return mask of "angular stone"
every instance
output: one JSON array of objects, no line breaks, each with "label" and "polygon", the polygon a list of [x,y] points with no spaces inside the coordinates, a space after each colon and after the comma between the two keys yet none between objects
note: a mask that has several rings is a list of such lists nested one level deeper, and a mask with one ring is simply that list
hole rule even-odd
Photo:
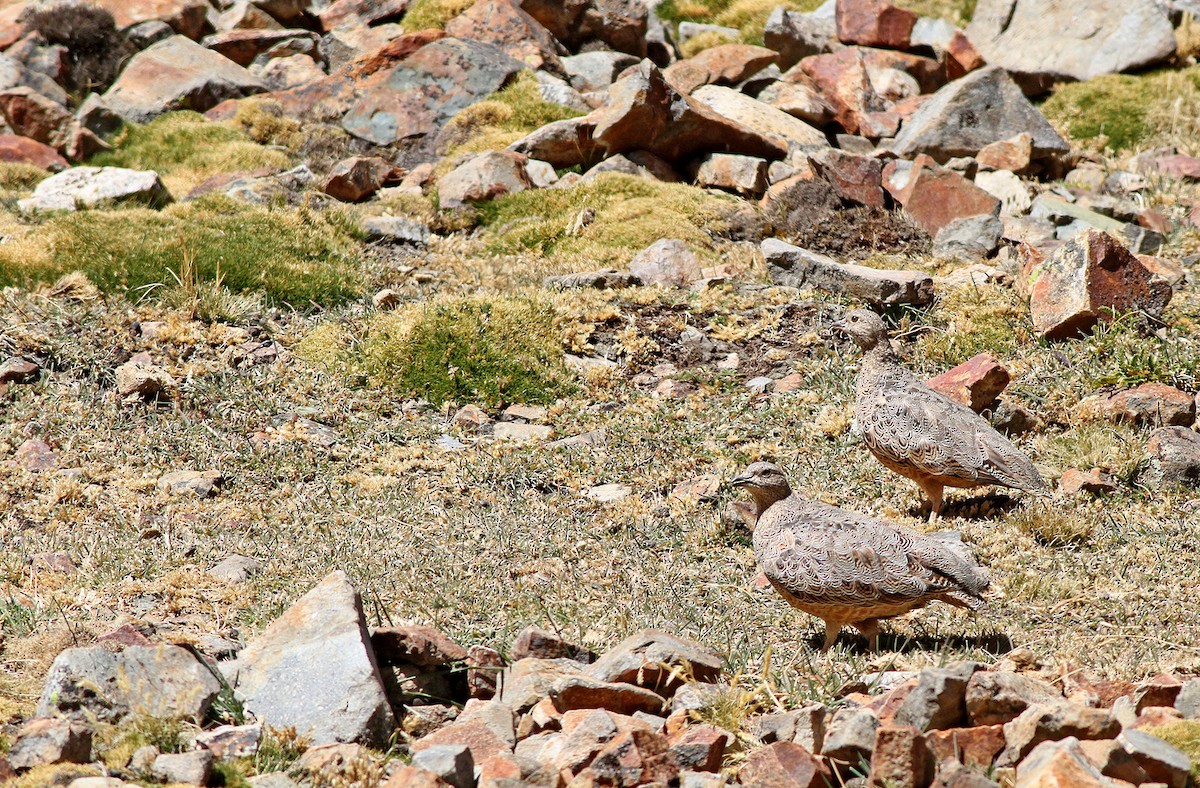
[{"label": "angular stone", "polygon": [[1003,728],[1001,724],[979,726],[926,732],[925,739],[936,763],[940,763],[949,758],[968,766],[985,772],[990,770],[995,759],[1005,747]]},{"label": "angular stone", "polygon": [[1032,105],[1004,70],[994,65],[974,72],[941,88],[910,117],[890,147],[901,157],[910,157],[923,152],[941,163],[953,157],[974,156],[990,144],[1010,139],[1021,133],[1029,133],[1033,160],[1040,161],[1069,153],[1069,145],[1062,139],[1036,107]]},{"label": "angular stone", "polygon": [[566,677],[580,675],[585,666],[573,660],[565,659],[545,659],[525,658],[513,662],[503,673],[499,685],[501,689],[501,700],[510,706],[519,714],[524,714],[549,695],[556,682]]},{"label": "angular stone", "polygon": [[593,51],[578,54],[561,60],[571,86],[581,93],[605,90],[617,79],[618,75],[626,69],[638,63],[637,59],[624,53],[605,51]]},{"label": "angular stone", "polygon": [[800,288],[811,287],[831,293],[851,295],[876,305],[891,306],[902,304],[924,305],[932,302],[934,293],[932,276],[920,271],[885,270],[850,264],[840,264],[830,258],[775,239],[765,239],[761,246],[770,276],[776,284]]},{"label": "angular stone", "polygon": [[719,654],[701,644],[667,633],[650,629],[643,629],[617,644],[586,669],[588,675],[601,681],[631,683],[650,688],[665,696],[671,694],[683,682],[675,670],[689,671],[694,681],[713,682],[719,678],[724,668],[724,661]]},{"label": "angular stone", "polygon": [[842,708],[835,712],[829,721],[821,754],[828,758],[851,764],[857,764],[861,761],[869,761],[875,745],[877,729],[880,725],[879,717],[872,710],[865,708]]},{"label": "angular stone", "polygon": [[1011,766],[1020,763],[1035,747],[1043,742],[1064,740],[1070,737],[1085,740],[1114,738],[1121,730],[1120,724],[1108,710],[1089,708],[1066,702],[1032,705],[1015,719],[1005,724],[1004,729],[1006,746],[998,761],[998,765]]},{"label": "angular stone", "polygon": [[263,727],[258,724],[239,725],[223,725],[216,728],[198,733],[195,739],[196,746],[208,750],[217,761],[227,761],[256,756],[262,739]]},{"label": "angular stone", "polygon": [[496,92],[524,67],[523,63],[490,44],[443,37],[406,54],[395,66],[372,75],[359,84],[357,98],[341,120],[342,126],[353,135],[377,145],[389,145],[398,141],[434,133],[462,109]]},{"label": "angular stone", "polygon": [[315,60],[321,57],[319,36],[307,30],[234,30],[205,37],[202,42],[204,46],[244,67],[249,67],[258,58],[273,59],[287,55],[303,54]]},{"label": "angular stone", "polygon": [[926,668],[919,673],[917,684],[907,695],[893,716],[892,724],[898,726],[912,726],[919,730],[940,729],[956,727],[966,721],[965,697],[967,682],[981,668],[977,663],[964,662],[945,668]]},{"label": "angular stone", "polygon": [[548,30],[522,9],[516,0],[480,0],[446,24],[446,33],[460,39],[484,42],[495,46],[523,63],[532,70],[544,69],[552,73],[565,76],[565,71],[556,51],[556,42]]},{"label": "angular stone", "polygon": [[637,711],[656,714],[663,710],[664,702],[662,697],[650,690],[629,683],[600,681],[583,676],[567,676],[555,682],[550,691],[550,696],[559,712],[581,709],[602,708],[622,715],[630,715]]},{"label": "angular stone", "polygon": [[1087,758],[1077,738],[1071,737],[1058,741],[1044,741],[1017,766],[1015,788],[1106,788],[1109,782]]},{"label": "angular stone", "polygon": [[397,170],[392,164],[378,157],[353,157],[339,162],[330,172],[329,177],[324,186],[325,193],[339,200],[347,202],[358,202],[369,198],[397,175]]},{"label": "angular stone", "polygon": [[932,236],[957,219],[978,216],[998,216],[1000,208],[999,201],[954,171],[940,166],[927,156],[920,156],[910,164],[906,162],[891,162],[883,169],[883,185],[914,220]]},{"label": "angular stone", "polygon": [[715,85],[706,85],[693,92],[691,97],[717,115],[726,119],[744,130],[747,134],[770,141],[773,147],[791,152],[830,146],[823,133],[800,120],[776,108],[745,95],[732,88]]},{"label": "angular stone", "polygon": [[589,650],[571,643],[554,633],[530,625],[520,632],[510,651],[510,656],[514,661],[529,657],[541,659],[553,659],[564,658],[590,662],[593,656]]},{"label": "angular stone", "polygon": [[728,733],[712,725],[697,725],[688,727],[671,738],[671,749],[680,768],[714,773],[720,771],[727,747],[732,739]]},{"label": "angular stone", "polygon": [[802,72],[788,72],[790,78],[777,81],[768,86],[757,95],[757,100],[770,105],[815,127],[824,126],[833,119],[833,111],[810,78]]},{"label": "angular stone", "polygon": [[[1160,475],[1167,482],[1186,486],[1200,483],[1200,435],[1188,428],[1176,426],[1160,428],[1151,434],[1147,449]],[[1180,703],[1186,702],[1192,713],[1180,707],[1188,717],[1200,716],[1200,687],[1194,686],[1194,682],[1188,682],[1180,695]]]},{"label": "angular stone", "polygon": [[928,386],[979,413],[989,409],[1010,382],[1010,374],[994,357],[987,353],[982,353],[937,376],[926,381]]},{"label": "angular stone", "polygon": [[475,783],[474,774],[475,766],[470,749],[463,745],[438,745],[417,750],[413,757],[413,766],[431,772],[447,784],[456,788],[472,788]]},{"label": "angular stone", "polygon": [[879,728],[876,735],[875,746],[871,756],[868,785],[883,788],[925,788],[933,778],[934,764],[931,752],[921,731],[911,726],[886,725]]},{"label": "angular stone", "polygon": [[804,13],[789,10],[784,6],[777,6],[766,21],[764,32],[764,43],[766,47],[779,53],[779,67],[788,69],[806,57],[826,53],[841,46],[837,40],[836,19],[834,14],[824,14],[820,12]]},{"label": "angular stone", "polygon": [[1146,383],[1116,393],[1099,403],[1100,412],[1113,421],[1128,423],[1138,426],[1191,426],[1196,419],[1196,403],[1192,395],[1161,383]]},{"label": "angular stone", "polygon": [[213,577],[231,583],[239,583],[244,582],[261,571],[261,564],[255,559],[239,555],[231,555],[220,562],[209,570],[208,574]]},{"label": "angular stone", "polygon": [[608,158],[591,168],[582,176],[580,183],[587,182],[606,172],[614,172],[632,175],[663,182],[680,182],[681,178],[669,163],[655,155],[644,151],[632,151],[627,154],[618,154]]},{"label": "angular stone", "polygon": [[975,158],[982,170],[1005,170],[1018,174],[1022,174],[1029,170],[1033,157],[1033,137],[1027,132],[1022,132],[1011,138],[990,143],[982,147]]},{"label": "angular stone", "polygon": [[59,715],[79,720],[94,718],[114,723],[127,716],[201,721],[220,690],[220,685],[210,670],[185,649],[176,646],[130,647],[116,654],[102,646],[69,649],[58,655],[50,669],[37,710],[39,717]]},{"label": "angular stone", "polygon": [[147,21],[165,22],[174,32],[192,39],[199,39],[207,23],[206,14],[209,6],[202,0],[95,0],[95,4],[111,13],[118,29],[126,29]]},{"label": "angular stone", "polygon": [[435,731],[412,743],[411,750],[414,755],[414,764],[441,774],[438,769],[431,767],[426,761],[418,762],[415,756],[421,753],[454,749],[466,752],[474,765],[483,766],[496,756],[507,754],[512,751],[511,745],[503,739],[484,722],[478,719],[463,721],[457,721]]},{"label": "angular stone", "polygon": [[836,0],[836,18],[837,38],[844,43],[903,50],[908,48],[912,31],[918,16],[910,10],[898,8],[885,0]]},{"label": "angular stone", "polygon": [[25,136],[21,136],[14,134],[0,134],[0,162],[9,163],[25,163],[57,173],[70,165],[53,147]]},{"label": "angular stone", "polygon": [[791,742],[776,742],[752,752],[746,760],[739,772],[739,779],[743,785],[765,788],[825,788],[831,776],[827,765],[799,744]]},{"label": "angular stone", "polygon": [[1188,783],[1190,760],[1187,755],[1174,746],[1159,738],[1135,729],[1126,729],[1118,735],[1117,740],[1145,772],[1149,780],[1165,783],[1171,788],[1183,788]]},{"label": "angular stone", "polygon": [[973,726],[989,726],[1006,723],[1014,719],[1031,706],[1059,702],[1063,699],[1061,692],[1051,685],[1022,674],[998,671],[978,671],[971,676],[966,689],[965,700],[968,719]]},{"label": "angular stone", "polygon": [[0,384],[19,383],[29,383],[37,378],[41,370],[40,366],[36,363],[23,358],[14,356],[4,361],[0,366]]},{"label": "angular stone", "polygon": [[495,650],[485,646],[473,645],[468,648],[468,653],[466,661],[468,693],[471,698],[488,700],[495,696],[500,674],[505,665],[503,657]]},{"label": "angular stone", "polygon": [[1001,788],[1000,785],[972,768],[964,766],[956,761],[943,761],[939,766],[936,778],[930,788]]},{"label": "angular stone", "polygon": [[996,251],[1004,231],[1004,225],[998,216],[990,214],[979,214],[972,216],[960,217],[953,219],[939,229],[934,236],[932,249],[934,256],[943,259],[976,260],[986,258]]},{"label": "angular stone", "polygon": [[443,177],[438,183],[439,204],[442,209],[465,206],[469,202],[489,201],[497,197],[522,191],[533,187],[525,168],[526,156],[509,151],[489,151],[474,155]]},{"label": "angular stone", "polygon": [[584,773],[589,773],[595,784],[620,787],[644,785],[648,783],[667,784],[677,778],[680,769],[664,735],[650,731],[634,729],[620,734],[605,745]]},{"label": "angular stone", "polygon": [[389,664],[404,663],[427,668],[439,667],[465,660],[469,654],[467,650],[433,627],[416,624],[378,628],[370,634],[371,646],[379,662]]},{"label": "angular stone", "polygon": [[195,750],[195,751],[173,754],[159,754],[154,762],[151,771],[154,777],[169,784],[198,785],[207,785],[214,758],[213,753],[207,750]]},{"label": "angular stone", "polygon": [[705,157],[699,162],[695,175],[695,182],[697,186],[720,189],[733,192],[748,198],[758,197],[766,190],[768,162],[764,159],[734,154],[714,153]]},{"label": "angular stone", "polygon": [[776,52],[767,48],[743,44],[724,44],[704,50],[696,56],[674,63],[663,72],[666,79],[681,93],[690,94],[699,87],[711,84],[729,86],[735,86],[775,62],[778,57]]},{"label": "angular stone", "polygon": [[67,763],[89,763],[92,757],[93,731],[86,725],[66,719],[34,719],[21,726],[9,748],[6,757],[12,769],[25,770],[44,765]]},{"label": "angular stone", "polygon": [[1097,468],[1087,471],[1071,468],[1063,472],[1059,482],[1059,486],[1062,493],[1073,496],[1085,493],[1096,495],[1113,493],[1119,488],[1113,477]]},{"label": "angular stone", "polygon": [[1161,316],[1172,295],[1170,286],[1152,273],[1127,249],[1109,235],[1096,230],[1088,230],[1072,238],[1045,261],[1027,266],[1026,277],[1029,284],[1031,314],[1035,328],[1042,337],[1052,340],[1064,339],[1088,332],[1100,321],[1109,321],[1114,313],[1120,314],[1133,310],[1144,312],[1153,317]]},{"label": "angular stone", "polygon": [[[834,113],[835,119],[847,133],[878,137],[885,135],[872,132],[871,115],[883,112],[889,108],[889,104],[875,92],[862,49],[855,47],[850,47],[832,53],[812,56],[804,59],[795,67],[810,78]],[[788,80],[792,72],[784,74],[784,79]],[[893,119],[898,122],[898,115]]]},{"label": "angular stone", "polygon": [[684,241],[673,239],[662,239],[638,253],[630,262],[629,267],[630,273],[646,284],[655,284],[671,287],[685,287],[701,277],[701,266],[699,260]]},{"label": "angular stone", "polygon": [[619,271],[615,269],[606,269],[601,271],[585,272],[546,277],[543,281],[543,286],[549,288],[574,289],[616,289],[642,285],[642,281],[639,277],[627,271]]},{"label": "angular stone", "polygon": [[202,112],[227,99],[238,98],[265,91],[265,84],[236,63],[182,36],[177,35],[157,43],[134,56],[119,77],[102,98],[104,103],[128,121],[144,123],[166,112],[184,108]]},{"label": "angular stone", "polygon": [[1151,0],[1097,0],[1089,5],[1086,17],[1077,15],[1078,9],[1052,0],[980,0],[966,33],[987,62],[1010,72],[1028,95],[1046,92],[1055,82],[1090,79],[1106,74],[1139,69],[1163,60],[1174,54],[1176,45],[1171,24],[1165,12]]},{"label": "angular stone", "polygon": [[176,387],[176,382],[166,371],[152,364],[146,364],[132,360],[118,367],[115,372],[116,393],[123,398],[136,398],[151,399],[171,391]]},{"label": "angular stone", "polygon": [[512,422],[500,422],[494,425],[492,434],[494,439],[502,441],[525,442],[541,442],[549,440],[554,434],[553,427],[546,425],[535,425]]},{"label": "angular stone", "polygon": [[235,661],[221,666],[248,711],[276,726],[293,726],[316,744],[339,742],[384,743],[396,726],[370,643],[360,599],[343,571],[332,572],[247,645]]},{"label": "angular stone", "polygon": [[1010,170],[996,170],[998,171],[976,173],[974,184],[1001,201],[1001,214],[1006,217],[1021,217],[1028,212],[1033,203],[1028,186]]},{"label": "angular stone", "polygon": [[159,208],[173,200],[156,172],[112,167],[71,167],[38,183],[30,197],[17,201],[22,210],[31,211],[76,210],[80,207],[94,207],[102,203],[137,203]]},{"label": "angular stone", "polygon": [[157,484],[158,489],[174,494],[188,494],[203,498],[212,496],[224,482],[224,475],[219,471],[202,471],[182,470],[166,474],[160,478]]}]

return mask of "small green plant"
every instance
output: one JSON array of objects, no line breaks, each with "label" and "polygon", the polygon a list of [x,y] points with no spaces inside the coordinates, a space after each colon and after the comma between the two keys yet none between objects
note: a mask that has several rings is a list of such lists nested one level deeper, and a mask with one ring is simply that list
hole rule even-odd
[{"label": "small green plant", "polygon": [[1067,507],[1034,504],[1021,509],[1010,516],[1010,523],[1020,531],[1032,537],[1041,543],[1051,547],[1078,546],[1088,543],[1092,538],[1095,528],[1095,522],[1091,516]]},{"label": "small green plant", "polygon": [[12,637],[20,637],[25,636],[32,632],[40,618],[38,610],[32,607],[28,607],[18,602],[10,596],[7,600],[0,600],[0,633]]},{"label": "small green plant", "polygon": [[266,727],[258,751],[253,760],[254,772],[261,774],[275,772],[289,772],[296,762],[310,746],[309,740],[298,734],[295,727],[280,728]]},{"label": "small green plant", "polygon": [[414,32],[429,29],[441,29],[452,19],[468,9],[476,0],[416,0],[406,13],[402,21],[403,28],[407,32]]}]

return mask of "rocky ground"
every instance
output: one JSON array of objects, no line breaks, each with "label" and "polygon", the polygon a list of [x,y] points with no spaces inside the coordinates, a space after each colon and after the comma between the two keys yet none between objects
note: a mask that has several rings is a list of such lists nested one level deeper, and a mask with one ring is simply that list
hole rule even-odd
[{"label": "rocky ground", "polygon": [[[1200,296],[1195,285],[1200,248],[1200,46],[1193,2],[981,0],[977,3],[541,0],[102,0],[94,4],[0,2],[0,408],[0,780],[20,785],[606,785],[1185,785],[1200,768],[1200,621],[1194,613],[1200,519]],[[826,329],[846,308],[867,304],[888,316],[904,363],[1014,437],[1057,487],[1052,501],[991,491],[951,492],[946,519],[993,575],[991,613],[973,618],[935,607],[886,624],[879,655],[849,631],[822,657],[818,622],[790,609],[756,573],[748,501],[721,483],[758,458],[780,462],[800,488],[832,503],[928,531],[917,488],[877,465],[858,439],[850,409],[858,350]]]}]

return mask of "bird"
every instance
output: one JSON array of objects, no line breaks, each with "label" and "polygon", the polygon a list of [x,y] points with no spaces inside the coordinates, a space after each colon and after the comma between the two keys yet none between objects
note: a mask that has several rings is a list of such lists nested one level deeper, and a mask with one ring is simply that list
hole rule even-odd
[{"label": "bird", "polygon": [[1050,494],[1050,488],[1028,456],[971,409],[928,387],[900,363],[888,338],[886,326],[880,316],[866,309],[851,310],[830,327],[846,334],[864,353],[856,384],[854,412],[864,443],[875,458],[888,469],[917,483],[930,502],[930,522],[942,516],[945,487],[971,488],[990,484],[1022,490],[1041,497]]},{"label": "bird", "polygon": [[982,594],[990,585],[989,573],[976,563],[957,531],[923,533],[805,497],[793,491],[782,469],[770,462],[754,462],[730,482],[745,489],[753,498],[759,516],[753,532],[753,548],[760,566],[773,587],[791,606],[825,621],[825,638],[821,653],[829,651],[844,626],[853,626],[867,638],[869,651],[878,651],[879,620],[899,616],[936,600],[978,612],[988,607]]}]

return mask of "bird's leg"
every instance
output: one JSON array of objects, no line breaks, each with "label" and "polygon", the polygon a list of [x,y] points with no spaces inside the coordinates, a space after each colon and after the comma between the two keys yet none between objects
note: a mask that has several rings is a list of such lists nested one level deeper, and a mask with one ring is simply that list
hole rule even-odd
[{"label": "bird's leg", "polygon": [[874,653],[878,651],[879,622],[875,619],[863,621],[855,625],[858,630],[866,637],[868,644],[868,653]]},{"label": "bird's leg", "polygon": [[931,507],[929,517],[929,522],[933,523],[939,518],[944,507],[944,485],[933,480],[921,480],[918,483],[929,499]]},{"label": "bird's leg", "polygon": [[841,628],[840,624],[830,621],[825,621],[826,629],[824,645],[821,649],[822,654],[827,653],[834,645]]}]

